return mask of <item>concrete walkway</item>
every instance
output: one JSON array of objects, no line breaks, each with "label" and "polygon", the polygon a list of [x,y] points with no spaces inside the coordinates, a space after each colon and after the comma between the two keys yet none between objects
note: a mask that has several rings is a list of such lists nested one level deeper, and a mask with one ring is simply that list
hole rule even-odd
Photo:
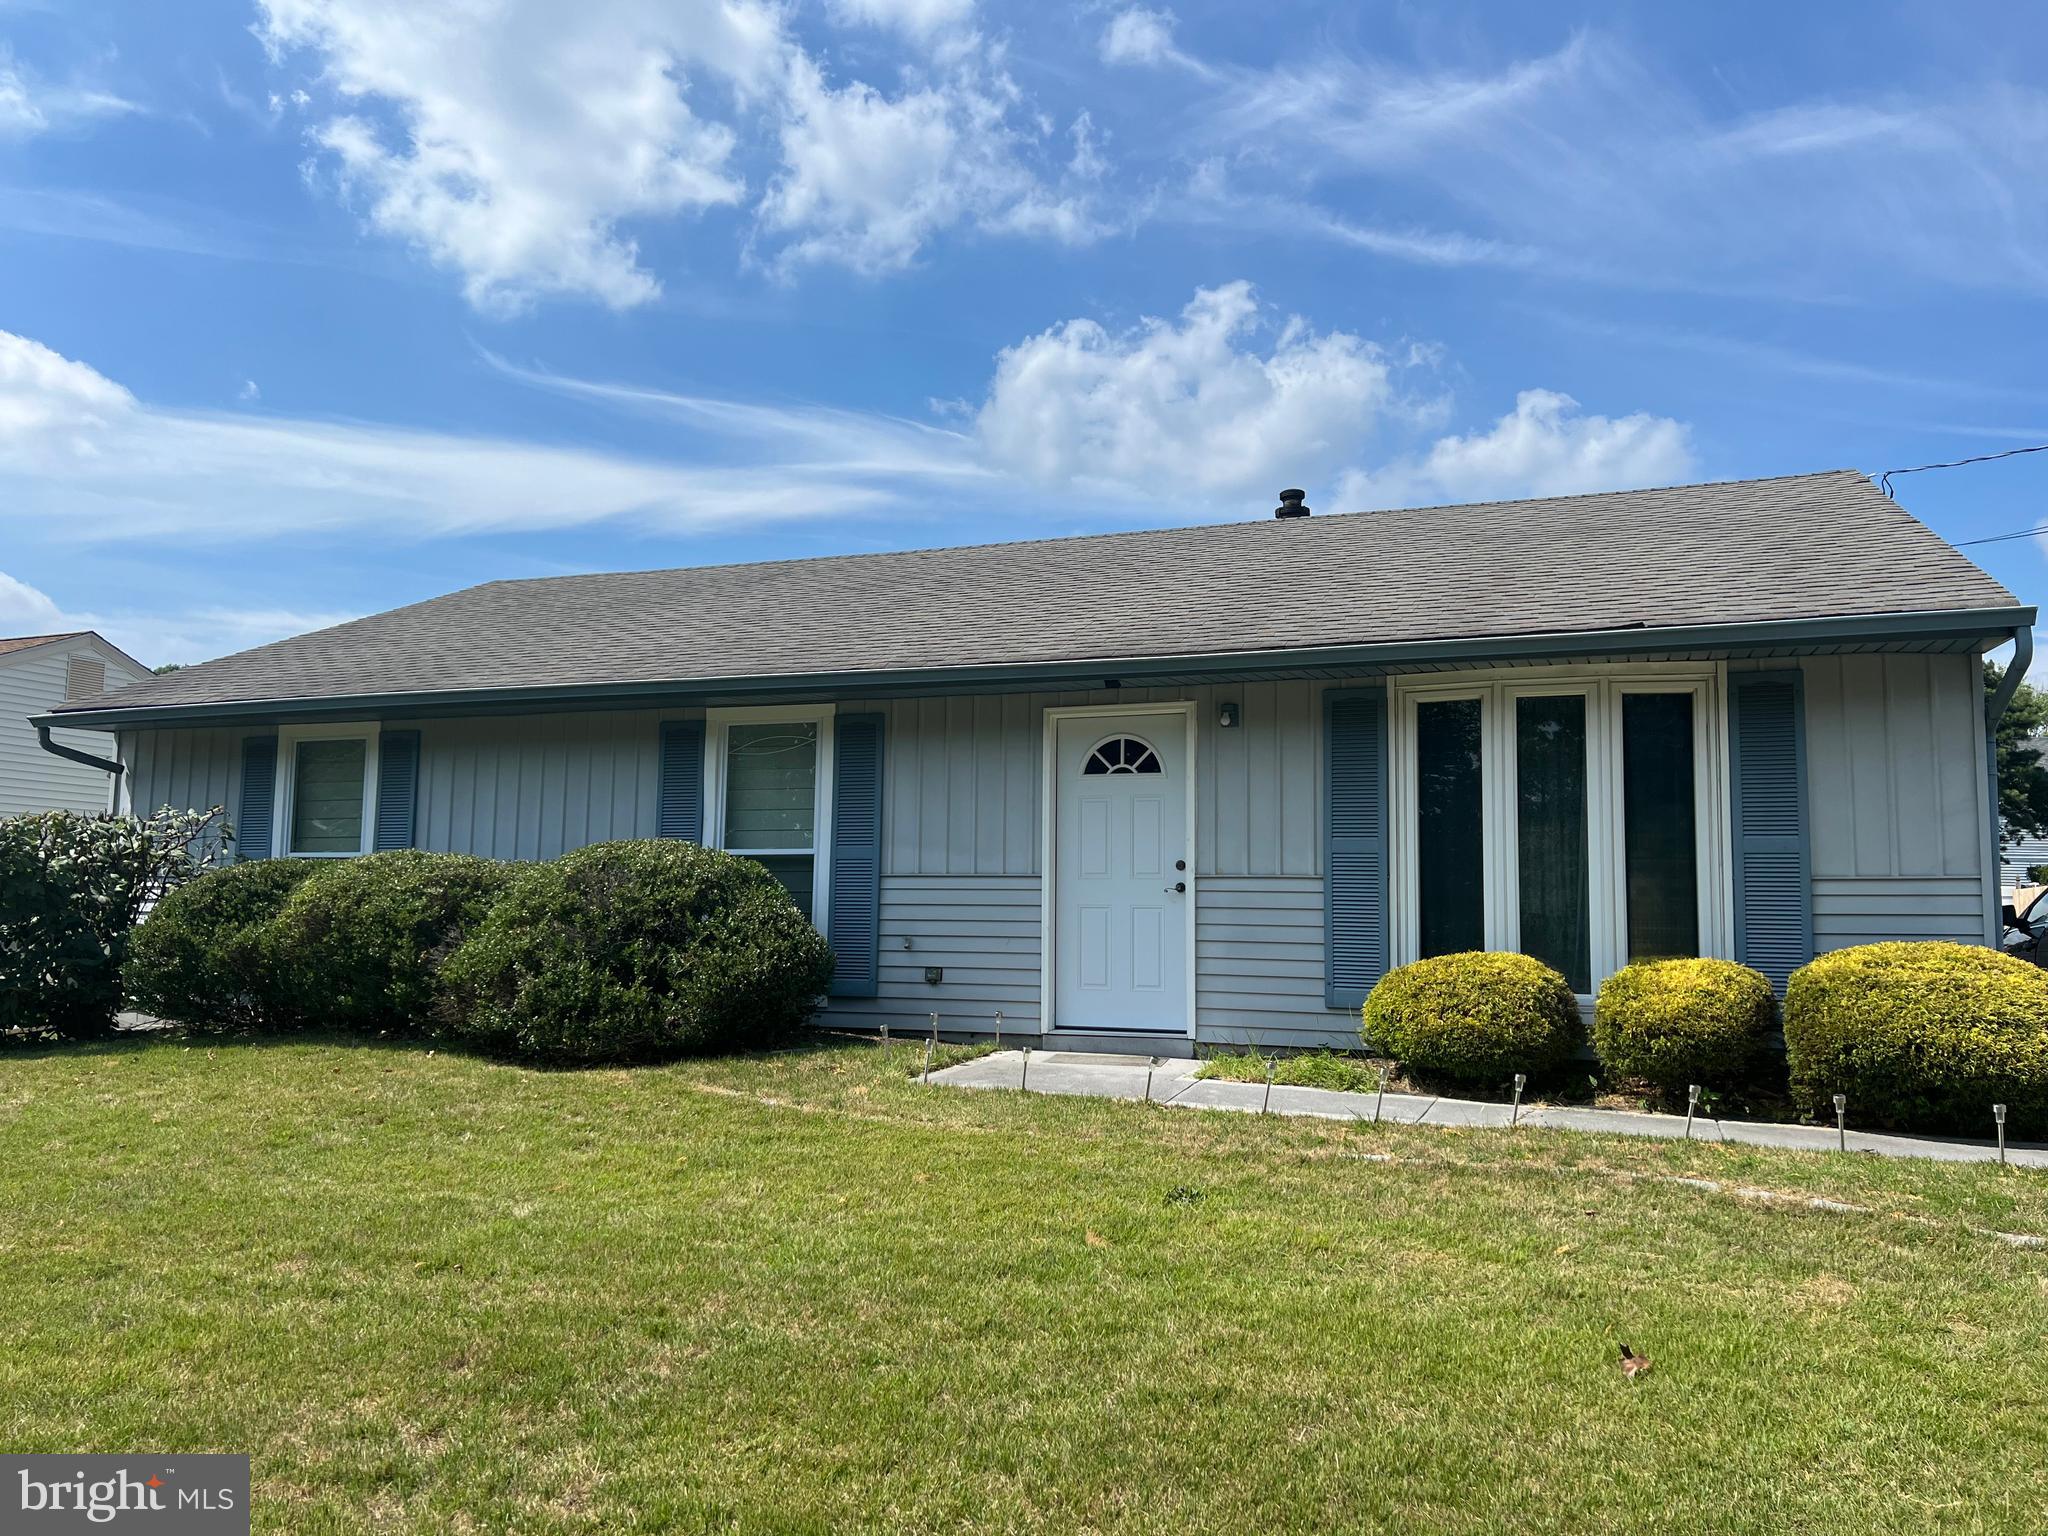
[{"label": "concrete walkway", "polygon": [[[933,1073],[933,1083],[965,1088],[992,1089],[1137,1100],[1148,1093],[1153,1101],[1180,1107],[1258,1112],[1264,1107],[1277,1114],[1438,1126],[1508,1128],[1513,1114],[1510,1104],[1392,1093],[1383,1096],[1283,1085],[1266,1085],[1197,1077],[1200,1061],[1165,1057],[1155,1069],[1147,1057],[1032,1050],[1027,1070],[1023,1051],[1003,1051]],[[1515,1122],[1516,1127],[1564,1129],[1676,1139],[1687,1135],[1684,1116],[1559,1106],[1524,1106]],[[1702,1114],[1692,1124],[1693,1139],[1808,1151],[1836,1152],[1840,1145],[1835,1129],[1761,1122],[1719,1121]],[[1946,1139],[1851,1131],[1845,1137],[1848,1151],[1962,1162],[1997,1161],[1996,1145]],[[2048,1146],[2011,1144],[2007,1161],[2018,1166],[2048,1168]]]}]

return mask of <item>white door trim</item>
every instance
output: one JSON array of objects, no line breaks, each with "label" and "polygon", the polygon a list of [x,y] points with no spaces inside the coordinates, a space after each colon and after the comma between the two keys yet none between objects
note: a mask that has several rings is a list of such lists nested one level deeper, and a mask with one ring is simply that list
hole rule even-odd
[{"label": "white door trim", "polygon": [[1056,739],[1058,721],[1075,718],[1179,714],[1184,720],[1187,773],[1185,819],[1187,873],[1185,962],[1186,1036],[1192,1042],[1196,1032],[1196,918],[1198,866],[1196,835],[1198,716],[1195,701],[1048,707],[1043,711],[1041,791],[1041,959],[1040,979],[1041,1031],[1056,1031],[1056,937],[1058,784]]}]

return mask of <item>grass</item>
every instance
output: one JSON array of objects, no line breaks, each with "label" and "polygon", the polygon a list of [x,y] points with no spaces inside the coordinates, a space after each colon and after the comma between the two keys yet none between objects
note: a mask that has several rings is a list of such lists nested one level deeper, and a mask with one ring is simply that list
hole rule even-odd
[{"label": "grass", "polygon": [[[841,1045],[649,1070],[543,1074],[447,1053],[316,1042],[193,1045],[170,1040],[0,1055],[0,1440],[14,1450],[235,1449],[253,1453],[259,1531],[552,1532],[940,1530],[1549,1532],[2033,1531],[2048,1503],[2048,1256],[1991,1235],[2048,1233],[2048,1179],[2017,1171],[1555,1134],[1342,1125],[918,1086],[914,1050]],[[1635,1386],[1615,1366],[1624,1339],[1656,1362]]]}]

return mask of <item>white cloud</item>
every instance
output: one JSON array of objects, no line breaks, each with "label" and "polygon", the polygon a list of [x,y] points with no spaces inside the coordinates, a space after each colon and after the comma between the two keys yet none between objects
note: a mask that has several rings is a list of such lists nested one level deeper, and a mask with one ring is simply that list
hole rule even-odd
[{"label": "white cloud", "polygon": [[1070,320],[1003,351],[975,426],[991,461],[1041,486],[1077,485],[1156,499],[1237,497],[1334,472],[1354,460],[1381,421],[1410,409],[1394,389],[1393,366],[1379,349],[1348,333],[1319,334],[1299,319],[1286,321],[1264,351],[1246,345],[1259,326],[1259,308],[1249,282],[1198,291],[1176,322],[1151,319],[1119,335],[1088,319]]},{"label": "white cloud", "polygon": [[[1004,233],[1077,241],[1094,231],[1082,197],[1039,161],[1045,131],[1002,66],[1002,49],[971,30],[969,0],[839,0],[840,20],[892,29],[929,44],[930,59],[886,91],[858,78],[835,83],[789,32],[789,11],[771,0],[426,0],[396,9],[377,0],[262,0],[262,35],[280,62],[314,58],[332,101],[315,114],[316,165],[365,202],[371,224],[460,275],[470,302],[484,309],[514,309],[544,296],[584,296],[623,310],[660,293],[631,228],[723,207],[753,207],[755,236],[786,243],[772,254],[781,270],[824,261],[876,274],[905,267],[937,231],[960,223]],[[761,149],[780,155],[750,175]]]},{"label": "white cloud", "polygon": [[84,364],[69,359],[32,340],[0,330],[0,453],[38,460],[90,455],[97,451],[98,438],[113,420],[129,416],[136,404],[129,392]]},{"label": "white cloud", "polygon": [[676,532],[859,512],[895,502],[901,492],[891,479],[919,471],[913,463],[866,457],[866,443],[843,433],[836,443],[802,425],[803,417],[762,410],[749,432],[706,416],[701,457],[684,462],[509,439],[429,432],[380,425],[156,408],[143,403],[95,370],[27,339],[0,331],[0,528],[11,521],[46,535],[83,539],[270,537],[347,527],[416,538],[496,530],[560,529],[611,520]]},{"label": "white cloud", "polygon": [[1172,61],[1180,57],[1173,36],[1176,18],[1170,11],[1133,5],[1116,12],[1099,40],[1099,53],[1105,64],[1149,65]]},{"label": "white cloud", "polygon": [[895,29],[915,38],[926,39],[944,30],[962,25],[973,16],[975,0],[831,0],[831,8],[836,18],[844,24],[857,24]]},{"label": "white cloud", "polygon": [[1379,471],[1353,471],[1340,482],[1339,499],[1345,509],[1553,496],[1681,483],[1698,475],[1687,427],[1671,419],[1640,413],[1618,418],[1582,414],[1571,396],[1533,388],[1519,393],[1515,408],[1486,432],[1441,437],[1419,456],[1398,461]]},{"label": "white cloud", "polygon": [[[806,263],[831,262],[871,274],[907,267],[936,232],[964,222],[986,230],[1082,243],[1099,233],[1082,186],[1052,186],[1030,165],[1037,137],[1013,124],[1021,94],[1006,74],[966,61],[891,98],[858,81],[834,89],[810,60],[799,57],[789,68],[787,115],[780,132],[783,169],[760,204],[760,227],[788,239],[777,260],[783,271]],[[1101,166],[1086,129],[1080,129],[1073,169],[1076,183],[1091,180]]]},{"label": "white cloud", "polygon": [[[659,291],[621,221],[676,215],[739,201],[745,189],[731,168],[733,130],[692,110],[699,77],[709,77],[730,94],[764,86],[785,49],[778,11],[754,0],[591,0],[568,7],[551,0],[446,0],[395,7],[364,0],[262,0],[262,35],[274,51],[311,50],[324,62],[323,79],[342,100],[360,108],[323,119],[315,139],[338,163],[343,181],[367,197],[372,223],[462,274],[466,295],[479,307],[511,307],[549,293],[587,295],[618,308],[645,302]],[[381,106],[396,120],[385,125],[368,113]]]},{"label": "white cloud", "polygon": [[43,79],[16,61],[4,44],[0,44],[0,139],[27,137],[74,127],[92,120],[128,114],[141,109],[135,104],[110,91],[81,82],[60,83]]},{"label": "white cloud", "polygon": [[[1263,70],[1216,68],[1205,132],[1295,188],[1356,177],[1460,205],[1488,241],[1535,256],[1522,262],[1584,278],[1628,284],[1831,298],[1867,278],[2048,289],[2048,189],[2037,170],[2048,150],[2048,91],[1998,84],[1947,97],[1803,98],[1732,111],[1704,100],[1609,36],[1587,31],[1549,53],[1488,69],[1420,69],[1324,50],[1310,63]],[[1343,218],[1303,222],[1305,231],[1351,244]]]},{"label": "white cloud", "polygon": [[0,636],[93,630],[146,664],[197,662],[341,622],[359,615],[282,609],[241,610],[209,605],[184,611],[67,610],[41,590],[0,571]]}]

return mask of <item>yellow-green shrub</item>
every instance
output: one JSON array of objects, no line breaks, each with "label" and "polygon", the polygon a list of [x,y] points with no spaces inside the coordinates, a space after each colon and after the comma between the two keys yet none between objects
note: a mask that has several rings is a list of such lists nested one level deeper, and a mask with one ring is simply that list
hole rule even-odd
[{"label": "yellow-green shrub", "polygon": [[1778,1019],[1778,1006],[1768,979],[1758,972],[1728,960],[1696,958],[1634,962],[1602,982],[1597,996],[1593,1032],[1594,1047],[1605,1069],[1617,1077],[1642,1079],[1668,1090],[1692,1084],[1722,1085],[1742,1076]]},{"label": "yellow-green shrub", "polygon": [[1415,1070],[1473,1082],[1501,1082],[1520,1071],[1536,1077],[1563,1066],[1580,1043],[1581,1023],[1577,1001],[1568,983],[1557,971],[1528,956],[1513,953],[1467,952],[1428,958],[1387,972],[1364,1004],[1362,1034],[1367,1048],[1393,1057]]},{"label": "yellow-green shrub", "polygon": [[1844,1092],[1856,1123],[1987,1134],[1993,1102],[2007,1103],[2016,1136],[2048,1132],[2048,971],[1984,947],[1942,942],[1888,942],[1841,950],[1820,957],[1792,975],[1785,1005],[1785,1034],[1793,1093],[1814,1109],[1831,1114],[1831,1095]]}]

